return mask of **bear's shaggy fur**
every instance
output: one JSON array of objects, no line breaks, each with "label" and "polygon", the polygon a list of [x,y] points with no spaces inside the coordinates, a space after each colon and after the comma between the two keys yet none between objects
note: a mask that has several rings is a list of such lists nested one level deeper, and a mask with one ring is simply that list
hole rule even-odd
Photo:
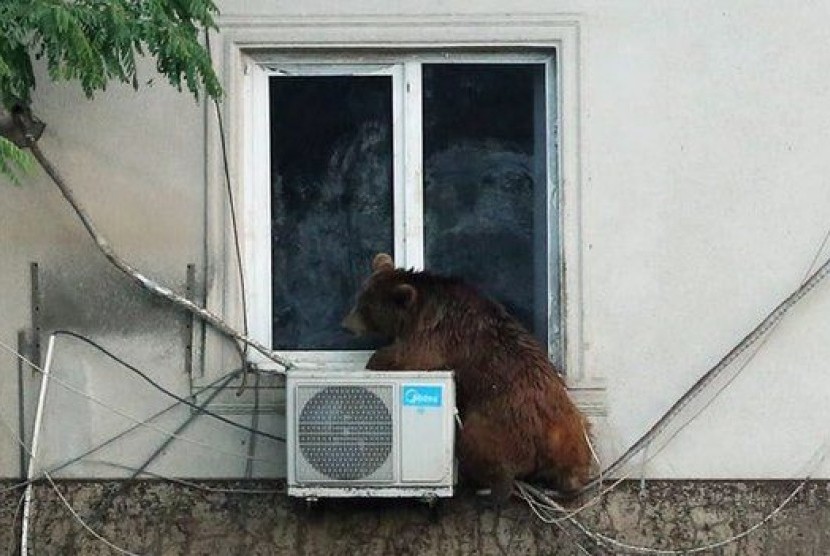
[{"label": "bear's shaggy fur", "polygon": [[376,351],[366,366],[370,369],[454,370],[463,425],[458,438],[457,451],[463,477],[490,489],[497,500],[509,498],[515,478],[538,479],[551,482],[562,492],[576,491],[587,482],[591,466],[591,452],[587,435],[588,423],[569,398],[562,379],[552,365],[539,342],[497,303],[483,296],[462,281],[429,273],[396,269],[389,254],[378,254],[373,261],[373,273],[363,286],[354,309],[343,321],[343,325],[358,335],[377,334],[393,339],[393,343]]}]

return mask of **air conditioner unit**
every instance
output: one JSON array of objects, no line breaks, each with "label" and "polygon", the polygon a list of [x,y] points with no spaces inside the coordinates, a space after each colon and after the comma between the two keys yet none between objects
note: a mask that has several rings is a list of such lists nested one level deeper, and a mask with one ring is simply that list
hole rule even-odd
[{"label": "air conditioner unit", "polygon": [[287,374],[287,417],[288,495],[310,499],[328,497],[414,497],[431,498],[452,496],[455,479],[454,450],[455,389],[452,371],[353,371],[338,369],[321,371],[294,370]]}]

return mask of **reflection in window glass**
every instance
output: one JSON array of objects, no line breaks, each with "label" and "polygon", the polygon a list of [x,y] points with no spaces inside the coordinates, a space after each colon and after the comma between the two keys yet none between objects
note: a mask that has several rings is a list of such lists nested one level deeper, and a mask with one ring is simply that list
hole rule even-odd
[{"label": "reflection in window glass", "polygon": [[298,350],[367,349],[373,346],[340,329],[340,323],[350,307],[376,252],[392,252],[392,123],[391,78],[386,76],[372,77],[319,76],[315,77],[270,77],[272,257],[273,348]]},{"label": "reflection in window glass", "polygon": [[546,198],[546,134],[544,66],[540,64],[424,64],[423,69],[423,104],[425,265],[429,269],[462,277],[499,301],[547,346],[548,315],[547,282],[548,260]]}]

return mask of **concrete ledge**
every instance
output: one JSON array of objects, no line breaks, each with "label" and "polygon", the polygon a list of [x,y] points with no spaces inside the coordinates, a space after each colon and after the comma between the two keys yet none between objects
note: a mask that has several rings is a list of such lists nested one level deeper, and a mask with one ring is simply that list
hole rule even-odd
[{"label": "concrete ledge", "polygon": [[[420,502],[399,500],[331,500],[307,510],[302,503],[290,503],[283,494],[251,494],[207,492],[167,482],[145,481],[131,483],[62,481],[58,487],[84,519],[102,516],[94,528],[115,544],[141,554],[265,555],[270,554],[324,555],[393,554],[554,554],[563,555],[615,553],[591,543],[572,526],[546,525],[534,517],[526,505],[517,501],[497,510],[484,508],[477,498],[466,494],[444,502],[435,516]],[[623,483],[597,505],[579,514],[582,522],[593,529],[631,544],[660,548],[689,548],[722,540],[751,527],[779,505],[798,483],[787,481],[647,481],[642,492],[638,481]],[[808,484],[781,513],[746,538],[710,553],[728,555],[807,555],[830,554],[830,483],[823,481]],[[36,486],[31,554],[112,554],[111,550],[82,530],[48,485]],[[20,492],[0,494],[0,552],[18,544],[12,522]],[[282,486],[272,482],[212,482],[199,484],[211,487],[258,489],[273,489]],[[14,482],[0,482],[0,491]]]}]

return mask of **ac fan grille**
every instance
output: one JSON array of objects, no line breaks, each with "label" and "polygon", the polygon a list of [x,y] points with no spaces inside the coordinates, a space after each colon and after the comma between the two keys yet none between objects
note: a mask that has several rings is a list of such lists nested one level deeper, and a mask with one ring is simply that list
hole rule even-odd
[{"label": "ac fan grille", "polygon": [[299,386],[296,392],[299,411],[297,426],[297,441],[298,447],[297,474],[300,479],[325,481],[392,480],[393,421],[391,411],[393,394],[391,386],[357,386],[334,385],[330,386]]}]

